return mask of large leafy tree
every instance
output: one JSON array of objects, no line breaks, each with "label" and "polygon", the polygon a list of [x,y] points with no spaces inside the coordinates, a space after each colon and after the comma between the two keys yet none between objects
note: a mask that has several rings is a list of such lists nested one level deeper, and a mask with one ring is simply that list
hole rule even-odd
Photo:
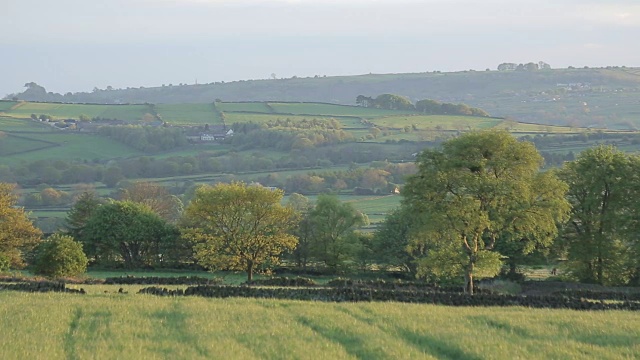
[{"label": "large leafy tree", "polygon": [[626,154],[610,146],[600,146],[583,151],[574,162],[566,163],[561,172],[561,178],[569,184],[568,198],[573,207],[570,220],[564,230],[564,239],[567,247],[570,271],[581,281],[602,284],[625,284],[633,275],[633,256],[636,252],[638,223],[640,212],[637,201],[640,190],[640,157]]},{"label": "large leafy tree", "polygon": [[179,247],[179,232],[177,228],[167,222],[145,205],[128,201],[113,201],[113,202],[99,206],[86,222],[79,240],[83,243],[85,251],[89,257],[104,263],[123,262],[126,267],[133,268],[157,265],[168,262],[174,261],[173,257]]},{"label": "large leafy tree", "polygon": [[353,236],[353,232],[360,227],[368,224],[368,218],[362,213],[358,211],[349,203],[342,203],[336,196],[328,195],[320,195],[317,200],[315,206],[309,214],[312,231],[312,245],[311,243],[312,254],[330,268],[335,270],[342,266],[349,260],[353,260],[358,245],[356,242],[357,238]]},{"label": "large leafy tree", "polygon": [[42,234],[40,230],[35,227],[29,219],[23,208],[16,207],[17,197],[13,192],[14,186],[10,184],[0,183],[0,262],[16,268],[24,266],[24,254],[34,248],[38,243]]},{"label": "large leafy tree", "polygon": [[495,275],[500,269],[500,254],[493,250],[498,242],[519,242],[523,244],[519,250],[526,254],[537,247],[550,245],[557,234],[556,222],[564,220],[570,207],[565,199],[566,185],[557,179],[553,173],[539,173],[543,160],[532,143],[518,141],[507,132],[485,131],[468,133],[445,142],[439,150],[426,150],[418,156],[418,173],[409,179],[403,191],[403,204],[412,215],[423,217],[424,225],[415,230],[412,248],[421,248],[426,260],[420,261],[418,272],[428,277],[464,275],[466,292],[473,293],[473,275]]},{"label": "large leafy tree", "polygon": [[194,242],[195,256],[199,263],[211,269],[237,269],[246,271],[248,281],[252,281],[253,273],[258,267],[276,264],[282,252],[293,250],[297,243],[297,238],[289,233],[298,220],[294,209],[280,204],[284,193],[280,190],[272,190],[259,186],[248,186],[243,183],[220,184],[213,186],[202,186],[197,189],[194,197],[185,210],[183,218],[184,236]]}]

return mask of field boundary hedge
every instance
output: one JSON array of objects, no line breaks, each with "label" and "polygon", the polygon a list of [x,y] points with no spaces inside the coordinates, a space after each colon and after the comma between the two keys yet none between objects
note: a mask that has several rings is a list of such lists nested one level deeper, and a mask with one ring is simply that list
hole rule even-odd
[{"label": "field boundary hedge", "polygon": [[147,294],[159,296],[198,296],[212,298],[224,298],[239,297],[307,301],[340,302],[361,302],[386,301],[453,306],[487,307],[492,306],[504,307],[509,306],[520,306],[532,308],[571,309],[576,310],[623,310],[640,311],[640,302],[627,301],[616,303],[607,303],[603,301],[590,301],[582,299],[563,296],[527,296],[484,294],[469,295],[460,293],[412,290],[406,291],[350,287],[334,288],[271,288],[240,286],[193,286],[185,289],[169,290],[165,288],[151,287],[141,289],[137,294]]}]

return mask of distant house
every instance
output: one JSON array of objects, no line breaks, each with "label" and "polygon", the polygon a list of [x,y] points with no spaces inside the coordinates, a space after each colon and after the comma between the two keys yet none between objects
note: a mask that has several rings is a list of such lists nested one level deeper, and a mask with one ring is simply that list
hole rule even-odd
[{"label": "distant house", "polygon": [[185,135],[188,141],[194,143],[203,143],[208,142],[221,141],[233,136],[233,130],[228,128],[224,125],[215,125],[211,126],[207,126],[203,129],[202,127],[193,127],[185,129]]}]

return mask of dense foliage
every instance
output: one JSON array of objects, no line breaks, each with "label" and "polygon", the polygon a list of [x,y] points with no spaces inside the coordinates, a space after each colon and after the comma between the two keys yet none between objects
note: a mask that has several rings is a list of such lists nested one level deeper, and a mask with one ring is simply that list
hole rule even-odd
[{"label": "dense foliage", "polygon": [[13,191],[15,186],[5,183],[0,183],[0,259],[1,267],[6,269],[8,264],[15,269],[24,266],[24,255],[35,247],[40,240],[41,235],[41,231],[33,226],[27,215],[22,208],[16,207],[17,197]]},{"label": "dense foliage", "polygon": [[296,214],[292,208],[280,205],[283,194],[282,190],[272,190],[259,186],[248,186],[243,183],[221,184],[213,186],[201,186],[196,191],[195,196],[185,210],[183,221],[184,230],[182,235],[194,243],[195,257],[201,265],[211,269],[236,269],[246,271],[248,280],[251,281],[254,272],[261,267],[267,268],[278,263],[280,255],[283,251],[292,251],[297,243],[297,238],[288,233],[296,222]]},{"label": "dense foliage", "polygon": [[104,264],[112,264],[117,261],[130,268],[139,268],[145,266],[154,266],[172,264],[181,253],[181,244],[178,229],[173,225],[169,224],[145,205],[128,201],[113,201],[98,207],[87,220],[78,239],[83,243],[86,254],[94,261]]},{"label": "dense foliage", "polygon": [[76,242],[71,236],[60,234],[54,234],[44,241],[38,247],[34,271],[37,274],[53,277],[57,277],[78,276],[85,273],[88,262],[88,260],[82,249],[82,244]]},{"label": "dense foliage", "polygon": [[628,155],[612,147],[602,146],[583,151],[574,162],[567,163],[562,170],[561,177],[569,186],[568,198],[572,206],[570,221],[565,225],[563,240],[568,252],[569,268],[574,276],[581,281],[609,285],[627,284],[631,282],[639,284],[640,272],[640,242],[637,237],[640,215],[640,208],[637,202],[640,189],[640,158],[636,155]]},{"label": "dense foliage", "polygon": [[506,132],[489,131],[468,133],[444,143],[441,150],[426,150],[418,157],[418,173],[410,178],[402,194],[405,199],[404,204],[414,216],[424,217],[424,225],[417,230],[412,247],[421,249],[423,256],[418,263],[418,273],[425,278],[449,278],[464,275],[466,290],[473,294],[473,275],[495,276],[500,270],[502,255],[513,255],[509,253],[501,254],[495,251],[496,244],[514,242],[519,244],[512,251],[526,254],[538,247],[548,247],[553,241],[557,233],[556,222],[564,220],[570,207],[565,199],[566,185],[557,179],[553,172],[539,172],[542,162],[542,158],[531,143],[519,142]]}]

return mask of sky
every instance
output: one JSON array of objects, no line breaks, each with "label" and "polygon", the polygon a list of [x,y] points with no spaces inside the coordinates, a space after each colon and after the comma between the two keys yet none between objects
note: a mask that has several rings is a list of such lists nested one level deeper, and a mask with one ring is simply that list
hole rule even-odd
[{"label": "sky", "polygon": [[495,69],[502,62],[520,63],[544,61],[554,67],[581,66],[640,66],[640,0],[270,0],[0,0],[0,95],[23,91],[26,82],[36,82],[50,91],[64,93],[111,87],[117,88],[256,79],[315,76],[352,75],[372,73],[391,73]]}]

